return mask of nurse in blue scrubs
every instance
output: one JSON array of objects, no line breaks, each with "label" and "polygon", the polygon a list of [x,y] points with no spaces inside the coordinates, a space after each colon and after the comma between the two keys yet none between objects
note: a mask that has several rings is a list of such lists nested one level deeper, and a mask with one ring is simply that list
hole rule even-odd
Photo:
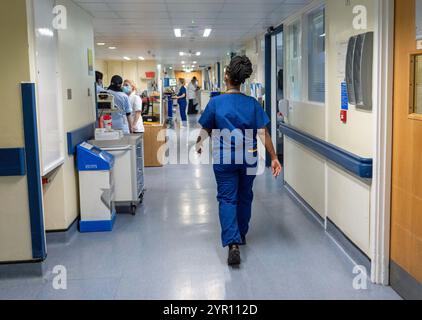
[{"label": "nurse in blue scrubs", "polygon": [[245,245],[251,219],[253,196],[253,184],[256,177],[258,136],[262,141],[271,156],[271,164],[272,174],[276,177],[280,175],[282,167],[278,159],[267,128],[270,121],[266,113],[257,100],[241,93],[240,87],[253,73],[251,61],[245,56],[238,56],[233,59],[227,68],[225,78],[228,90],[226,94],[212,98],[199,121],[203,129],[197,143],[197,151],[201,154],[203,142],[211,135],[213,140],[213,153],[214,171],[218,187],[219,214],[222,232],[222,241],[223,247],[229,247],[228,265],[239,265],[241,261],[239,245]]},{"label": "nurse in blue scrubs", "polygon": [[122,130],[124,134],[130,134],[132,126],[132,120],[131,115],[133,110],[132,109],[128,95],[123,91],[123,81],[122,77],[116,75],[111,78],[111,83],[107,91],[109,93],[113,95],[114,99],[114,103],[117,108],[117,112],[112,113],[112,128],[115,130]]},{"label": "nurse in blue scrubs", "polygon": [[179,108],[181,116],[181,120],[182,122],[181,127],[185,126],[187,122],[187,90],[185,86],[185,80],[181,78],[180,77],[179,82],[180,87],[179,92],[176,98],[178,100]]}]

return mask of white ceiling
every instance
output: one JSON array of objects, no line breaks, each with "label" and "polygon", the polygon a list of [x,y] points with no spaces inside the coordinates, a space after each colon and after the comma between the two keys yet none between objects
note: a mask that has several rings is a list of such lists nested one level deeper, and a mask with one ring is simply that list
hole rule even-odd
[{"label": "white ceiling", "polygon": [[[213,63],[230,50],[236,50],[246,42],[263,33],[270,26],[277,26],[284,19],[310,2],[312,0],[75,0],[78,4],[89,12],[94,18],[95,42],[106,42],[104,47],[96,46],[96,53],[98,58],[109,59],[121,59],[126,56],[136,59],[139,55],[151,60],[155,54],[156,59],[165,64],[180,64],[179,51],[199,51],[203,54],[190,60],[197,60],[199,64]],[[183,38],[175,38],[173,28],[181,28],[183,32]],[[202,38],[204,28],[213,28],[210,38]],[[108,46],[116,46],[117,50],[109,50]]]}]

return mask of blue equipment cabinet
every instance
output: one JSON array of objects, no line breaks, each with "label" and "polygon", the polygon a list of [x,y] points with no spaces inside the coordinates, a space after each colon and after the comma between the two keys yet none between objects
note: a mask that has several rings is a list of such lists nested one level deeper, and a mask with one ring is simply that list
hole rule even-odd
[{"label": "blue equipment cabinet", "polygon": [[79,173],[80,206],[81,216],[79,226],[80,232],[97,232],[112,231],[116,216],[114,201],[114,165],[115,161],[114,156],[88,143],[83,143],[77,146],[77,165]]}]

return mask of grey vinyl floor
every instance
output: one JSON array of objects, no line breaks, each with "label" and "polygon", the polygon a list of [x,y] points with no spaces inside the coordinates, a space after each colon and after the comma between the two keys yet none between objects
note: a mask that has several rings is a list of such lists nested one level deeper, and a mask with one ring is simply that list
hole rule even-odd
[{"label": "grey vinyl floor", "polygon": [[[268,172],[256,179],[252,222],[247,246],[241,248],[242,264],[239,268],[231,268],[226,265],[227,251],[221,247],[216,186],[211,165],[169,165],[162,168],[146,169],[147,190],[144,203],[139,208],[136,216],[119,215],[112,233],[81,234],[76,232],[64,243],[55,241],[48,244],[48,258],[44,263],[45,275],[40,277],[28,276],[10,270],[10,266],[0,266],[0,299],[212,299],[399,299],[398,295],[389,287],[373,285],[369,283],[366,290],[357,290],[352,286],[356,276],[353,272],[354,264],[324,231],[320,224],[290,197],[283,187],[281,179],[274,180]],[[54,267],[60,265],[67,269],[67,290],[54,290]]]}]

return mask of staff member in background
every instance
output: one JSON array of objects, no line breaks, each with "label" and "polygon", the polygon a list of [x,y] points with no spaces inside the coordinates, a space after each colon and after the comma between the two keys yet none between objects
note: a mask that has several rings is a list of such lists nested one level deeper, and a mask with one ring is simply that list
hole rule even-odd
[{"label": "staff member in background", "polygon": [[124,134],[130,134],[132,126],[131,116],[132,110],[129,99],[128,95],[123,92],[123,81],[122,77],[116,75],[112,77],[110,85],[107,92],[113,95],[114,97],[115,106],[119,109],[117,112],[112,113],[112,128],[116,130],[122,130]]},{"label": "staff member in background", "polygon": [[135,83],[131,80],[124,80],[123,90],[129,97],[130,104],[133,111],[132,116],[132,133],[143,133],[145,132],[142,114],[143,104],[141,97],[137,93],[137,88]]},{"label": "staff member in background", "polygon": [[185,85],[185,79],[181,78],[180,77],[179,82],[180,87],[179,92],[176,98],[178,101],[180,112],[182,124],[181,123],[181,128],[185,127],[187,120],[186,107],[187,109],[187,91]]},{"label": "staff member in background", "polygon": [[189,115],[197,114],[195,102],[197,94],[198,88],[198,81],[196,77],[193,77],[193,78],[189,84],[187,90],[187,97],[189,101],[188,112]]},{"label": "staff member in background", "polygon": [[[277,177],[281,172],[282,168],[274,149],[271,138],[266,127],[270,121],[264,110],[257,100],[241,93],[240,87],[251,75],[253,71],[251,62],[246,56],[234,57],[226,71],[225,80],[228,89],[226,94],[213,98],[208,105],[199,121],[203,128],[197,146],[198,153],[202,153],[202,143],[210,135],[213,130],[227,131],[234,135],[238,135],[239,139],[226,139],[217,133],[213,138],[214,170],[218,187],[219,214],[222,231],[222,239],[223,247],[229,246],[228,265],[237,265],[241,262],[239,245],[245,245],[252,211],[253,193],[253,185],[256,175],[251,169],[256,168],[257,163],[251,164],[255,159],[257,150],[257,137],[259,136],[271,157],[272,162],[271,166],[273,175]],[[253,135],[248,135],[249,130],[253,131]],[[239,153],[241,161],[237,161]],[[220,149],[221,139],[223,145]],[[225,164],[227,159],[229,164]]]},{"label": "staff member in background", "polygon": [[99,93],[103,91],[105,91],[103,84],[103,73],[102,73],[98,71],[95,72],[96,76],[96,92]]}]

